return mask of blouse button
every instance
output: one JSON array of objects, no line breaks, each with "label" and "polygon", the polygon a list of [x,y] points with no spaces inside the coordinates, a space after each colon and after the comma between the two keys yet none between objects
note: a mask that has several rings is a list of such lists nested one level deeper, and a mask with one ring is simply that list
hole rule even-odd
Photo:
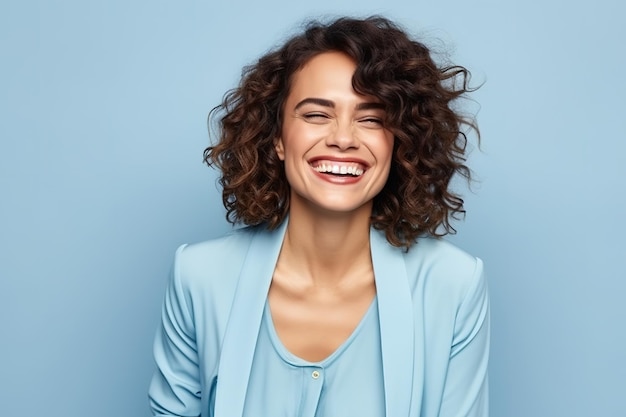
[{"label": "blouse button", "polygon": [[316,370],[314,371],[313,371],[311,376],[312,376],[313,379],[318,379],[320,376],[320,372]]}]

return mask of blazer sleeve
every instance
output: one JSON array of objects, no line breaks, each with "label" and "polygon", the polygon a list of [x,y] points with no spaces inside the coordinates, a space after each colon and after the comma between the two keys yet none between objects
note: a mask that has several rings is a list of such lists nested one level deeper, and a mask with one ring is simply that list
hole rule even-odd
[{"label": "blazer sleeve", "polygon": [[162,319],[155,338],[154,347],[154,356],[157,368],[152,378],[149,390],[149,398],[151,411],[154,416],[199,416],[201,412],[201,384],[198,354],[193,316],[189,306],[188,294],[181,281],[180,272],[180,258],[185,246],[184,244],[177,250],[162,308]]},{"label": "blazer sleeve", "polygon": [[483,271],[483,265],[481,260],[477,259],[476,266],[469,287],[456,315],[453,339],[439,417],[487,417],[489,413],[488,408],[488,365],[490,332],[489,313],[489,302],[487,286]]}]

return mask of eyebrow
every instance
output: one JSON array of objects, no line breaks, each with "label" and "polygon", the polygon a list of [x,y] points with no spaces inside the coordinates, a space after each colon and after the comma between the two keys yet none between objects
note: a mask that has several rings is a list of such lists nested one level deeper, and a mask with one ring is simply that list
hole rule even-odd
[{"label": "eyebrow", "polygon": [[[297,110],[301,107],[307,104],[314,104],[330,108],[335,108],[335,103],[330,100],[320,98],[310,97],[311,98],[306,98],[297,103],[294,109]],[[356,110],[360,110],[379,109],[384,110],[385,108],[384,104],[376,102],[364,102],[360,103],[356,106]]]}]

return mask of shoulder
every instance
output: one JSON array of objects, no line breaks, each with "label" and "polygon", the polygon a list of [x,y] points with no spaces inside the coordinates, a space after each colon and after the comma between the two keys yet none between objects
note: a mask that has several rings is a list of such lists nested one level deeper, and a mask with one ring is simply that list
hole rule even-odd
[{"label": "shoulder", "polygon": [[246,257],[248,249],[257,229],[252,226],[240,229],[236,229],[220,237],[196,243],[182,245],[177,249],[173,269],[173,274],[180,285],[190,293],[206,293],[207,286],[217,290],[221,288],[225,289],[229,288],[229,283],[235,280]]},{"label": "shoulder", "polygon": [[187,271],[200,267],[224,263],[225,258],[244,256],[252,238],[256,232],[256,228],[248,227],[240,229],[236,229],[222,236],[208,240],[191,244],[185,244],[180,246],[176,252],[176,257],[177,265]]},{"label": "shoulder", "polygon": [[415,290],[428,292],[429,298],[444,300],[452,302],[458,306],[470,293],[486,291],[483,270],[483,264],[481,259],[471,255],[453,244],[441,238],[423,237],[405,253],[404,257],[411,286]]},{"label": "shoulder", "polygon": [[477,258],[446,240],[441,238],[425,237],[421,237],[405,254],[406,263],[413,264],[427,265],[432,268],[442,268],[451,272],[455,271],[460,272],[472,269],[476,266]]}]

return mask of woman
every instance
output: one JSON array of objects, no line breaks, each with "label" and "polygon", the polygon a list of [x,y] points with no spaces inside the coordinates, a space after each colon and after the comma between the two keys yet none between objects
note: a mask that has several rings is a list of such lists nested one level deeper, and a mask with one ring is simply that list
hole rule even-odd
[{"label": "woman", "polygon": [[452,101],[467,92],[468,71],[461,67],[437,68],[428,50],[386,19],[376,17],[363,20],[342,18],[328,24],[311,23],[306,30],[246,69],[239,87],[229,93],[220,107],[220,141],[205,150],[205,161],[220,168],[227,219],[249,225],[216,240],[180,247],[163,307],[162,325],[155,340],[156,371],[149,391],[153,413],[160,416],[414,416],[487,416],[488,302],[481,261],[437,238],[453,230],[448,218],[463,211],[463,200],[447,188],[454,174],[470,176],[464,161],[466,139],[460,128],[473,125],[451,109]]}]

